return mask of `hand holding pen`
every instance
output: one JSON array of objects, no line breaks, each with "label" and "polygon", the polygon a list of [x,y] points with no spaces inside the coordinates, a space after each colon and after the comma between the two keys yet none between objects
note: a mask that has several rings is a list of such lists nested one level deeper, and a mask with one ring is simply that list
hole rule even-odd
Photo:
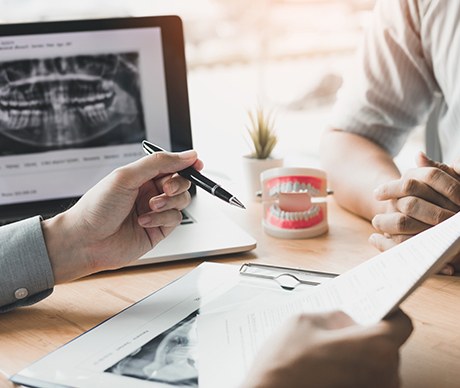
[{"label": "hand holding pen", "polygon": [[[185,178],[199,187],[203,189],[211,194],[232,205],[245,209],[245,206],[234,196],[224,189],[219,185],[208,178],[196,170],[193,167],[189,167],[183,170],[179,171],[178,170],[178,174]],[[143,149],[145,153],[150,154],[157,152],[166,151],[158,146],[145,140],[142,143]]]}]

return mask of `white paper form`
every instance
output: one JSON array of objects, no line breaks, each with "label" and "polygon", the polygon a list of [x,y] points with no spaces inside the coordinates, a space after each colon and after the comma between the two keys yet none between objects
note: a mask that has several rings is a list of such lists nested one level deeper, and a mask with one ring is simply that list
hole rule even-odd
[{"label": "white paper form", "polygon": [[236,387],[242,382],[263,342],[291,316],[301,312],[322,312],[340,309],[347,313],[357,322],[364,325],[378,322],[401,303],[430,274],[436,272],[460,250],[460,213],[444,222],[369,260],[342,275],[315,288],[307,294],[301,296],[297,294],[281,303],[274,304],[269,301],[264,302],[258,301],[257,305],[246,306],[244,310],[236,310],[222,314],[204,314],[198,317],[198,331],[199,355],[201,362],[199,373],[200,387]]}]

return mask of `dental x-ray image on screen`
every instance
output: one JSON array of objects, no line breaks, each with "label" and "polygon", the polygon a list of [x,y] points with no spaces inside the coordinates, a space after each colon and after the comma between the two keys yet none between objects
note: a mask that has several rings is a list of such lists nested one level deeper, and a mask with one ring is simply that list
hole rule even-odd
[{"label": "dental x-ray image on screen", "polygon": [[139,75],[139,54],[136,52],[27,59],[0,62],[0,155],[13,155],[71,148],[81,148],[114,145],[138,142],[145,138],[145,126],[143,116]]},{"label": "dental x-ray image on screen", "polygon": [[159,382],[179,387],[198,387],[197,350],[197,343],[196,320],[199,310],[196,310],[188,316],[138,349],[134,352],[127,356],[105,371],[111,373],[146,380]]}]

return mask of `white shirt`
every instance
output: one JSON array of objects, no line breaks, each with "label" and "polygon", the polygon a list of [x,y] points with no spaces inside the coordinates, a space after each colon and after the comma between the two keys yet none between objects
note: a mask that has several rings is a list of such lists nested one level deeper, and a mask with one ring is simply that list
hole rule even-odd
[{"label": "white shirt", "polygon": [[343,88],[339,93],[331,125],[336,128],[362,135],[372,140],[387,150],[394,156],[400,151],[410,131],[418,125],[425,123],[434,104],[435,96],[440,96],[441,102],[437,125],[443,161],[450,163],[460,158],[460,0],[378,0],[360,52],[355,76],[346,80]]}]

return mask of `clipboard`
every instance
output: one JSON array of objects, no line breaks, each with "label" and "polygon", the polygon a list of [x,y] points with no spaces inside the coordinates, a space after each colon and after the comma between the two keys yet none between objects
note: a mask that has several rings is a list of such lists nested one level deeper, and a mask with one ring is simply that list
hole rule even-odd
[{"label": "clipboard", "polygon": [[[165,387],[184,385],[191,387],[198,386],[196,317],[203,312],[219,313],[244,306],[257,298],[267,298],[282,300],[334,278],[335,274],[262,264],[247,263],[239,267],[234,265],[204,262],[187,274],[129,307],[12,376],[10,381],[33,387]],[[175,361],[168,364],[163,361],[168,358]]]},{"label": "clipboard", "polygon": [[285,267],[265,264],[245,263],[239,268],[240,275],[262,279],[271,280],[277,283],[282,288],[285,290],[292,291],[301,285],[312,286],[317,286],[338,276],[338,274],[332,273],[309,270],[298,268]]}]

